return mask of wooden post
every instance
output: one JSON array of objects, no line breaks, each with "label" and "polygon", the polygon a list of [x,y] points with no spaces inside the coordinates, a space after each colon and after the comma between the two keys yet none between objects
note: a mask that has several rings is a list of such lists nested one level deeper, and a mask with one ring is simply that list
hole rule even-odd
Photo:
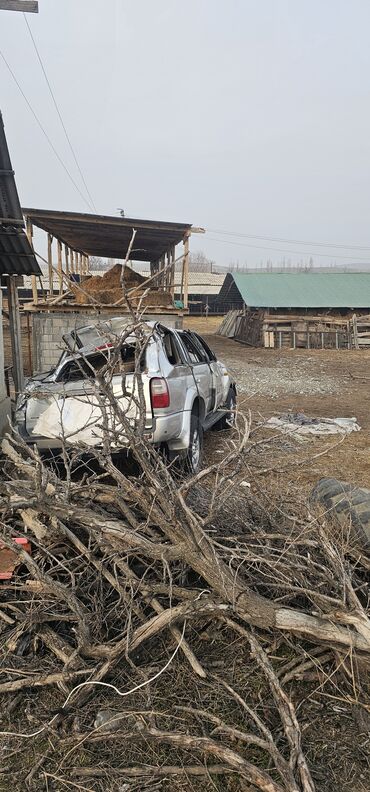
[{"label": "wooden post", "polygon": [[172,301],[174,301],[175,289],[175,246],[173,246],[171,250],[171,261],[172,265],[171,267],[169,281],[170,291],[172,299]]},{"label": "wooden post", "polygon": [[[33,234],[33,228],[32,223],[29,217],[26,217],[26,232],[28,240],[33,250],[33,240],[32,242]],[[37,304],[38,300],[37,284],[36,275],[31,275],[31,279],[33,299],[34,304]]]},{"label": "wooden post", "polygon": [[189,244],[190,230],[184,234],[184,248],[183,271],[182,285],[183,289],[183,303],[184,309],[188,309],[188,298],[189,266]]},{"label": "wooden post", "polygon": [[53,239],[52,235],[48,232],[48,267],[49,289],[49,296],[53,296],[53,272],[52,251],[52,243]]},{"label": "wooden post", "polygon": [[166,260],[166,254],[163,254],[160,264],[161,264],[161,273],[160,282],[161,290],[165,292],[165,282],[166,276],[165,272]]},{"label": "wooden post", "polygon": [[353,326],[353,337],[354,347],[355,349],[359,349],[358,336],[357,322],[357,318],[356,314],[353,314],[352,320]]},{"label": "wooden post", "polygon": [[69,249],[67,245],[64,245],[65,259],[65,268],[66,274],[68,277],[70,269],[69,256]]},{"label": "wooden post", "polygon": [[59,294],[62,294],[63,289],[62,260],[62,244],[60,240],[58,238],[57,243],[57,266],[58,270],[59,290]]},{"label": "wooden post", "polygon": [[29,372],[30,376],[32,376],[33,372],[32,348],[31,341],[31,328],[30,315],[29,311],[26,311],[27,323],[27,336],[28,350]]},{"label": "wooden post", "polygon": [[17,283],[16,277],[12,276],[7,276],[6,281],[7,285],[8,305],[10,333],[12,353],[12,369],[15,388],[17,394],[23,390],[24,383],[23,364],[19,307]]},{"label": "wooden post", "polygon": [[[150,267],[151,275],[152,277],[158,273],[159,269],[159,260],[157,260],[150,263]],[[155,278],[154,278],[152,282],[152,286],[157,287],[159,286],[159,278],[157,277]]]}]

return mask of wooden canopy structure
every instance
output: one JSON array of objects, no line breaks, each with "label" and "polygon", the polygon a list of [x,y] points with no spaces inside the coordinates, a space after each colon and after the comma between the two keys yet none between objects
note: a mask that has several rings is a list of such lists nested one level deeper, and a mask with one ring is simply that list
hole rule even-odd
[{"label": "wooden canopy structure", "polygon": [[[23,212],[25,217],[28,235],[31,241],[34,225],[46,232],[48,237],[48,253],[49,293],[53,295],[55,275],[58,279],[60,295],[72,275],[85,276],[89,274],[89,255],[124,260],[129,252],[130,261],[144,261],[150,263],[151,279],[152,285],[174,294],[174,283],[175,263],[182,259],[181,298],[185,309],[188,305],[189,240],[191,233],[203,231],[203,229],[194,229],[191,224],[156,221],[69,212],[24,208]],[[176,259],[176,246],[182,242],[183,248],[181,255]],[[38,302],[36,284],[33,290],[34,304]],[[53,254],[53,245],[55,241],[57,246],[57,255]]]}]

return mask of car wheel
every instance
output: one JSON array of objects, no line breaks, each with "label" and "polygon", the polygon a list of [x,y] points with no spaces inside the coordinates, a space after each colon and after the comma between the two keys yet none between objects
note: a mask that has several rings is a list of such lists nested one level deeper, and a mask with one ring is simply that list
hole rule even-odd
[{"label": "car wheel", "polygon": [[236,421],[236,417],[237,399],[235,390],[232,388],[230,388],[228,394],[223,414],[219,421],[214,425],[214,429],[217,431],[232,429],[235,427]]},{"label": "car wheel", "polygon": [[188,449],[186,454],[185,463],[185,468],[188,473],[193,474],[197,473],[201,467],[203,448],[203,430],[197,415],[193,414],[191,416],[190,436]]}]

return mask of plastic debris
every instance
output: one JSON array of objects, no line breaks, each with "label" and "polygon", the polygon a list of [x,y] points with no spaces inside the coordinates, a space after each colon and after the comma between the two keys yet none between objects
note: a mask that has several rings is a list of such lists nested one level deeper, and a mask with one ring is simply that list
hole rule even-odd
[{"label": "plastic debris", "polygon": [[[5,547],[0,541],[0,580],[8,580],[12,578],[15,568],[22,563],[19,559],[18,554],[7,547]],[[31,552],[31,546],[29,541],[24,538],[13,538],[13,542],[16,544],[21,545],[24,550],[29,553]]]},{"label": "plastic debris", "polygon": [[279,417],[273,416],[266,423],[267,426],[286,434],[292,434],[305,435],[309,434],[316,435],[348,434],[354,431],[359,431],[361,428],[357,422],[356,417],[346,418],[339,417],[337,418],[309,417],[302,413],[288,413],[283,414]]}]

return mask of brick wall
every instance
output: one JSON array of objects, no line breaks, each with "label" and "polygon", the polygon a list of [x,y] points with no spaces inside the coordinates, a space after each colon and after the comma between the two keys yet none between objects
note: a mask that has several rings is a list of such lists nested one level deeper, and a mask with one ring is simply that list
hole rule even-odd
[{"label": "brick wall", "polygon": [[[49,370],[55,366],[64,348],[62,337],[73,330],[102,320],[112,318],[112,313],[102,310],[98,318],[90,313],[55,311],[48,313],[42,311],[38,312],[32,312],[32,334],[33,356],[33,373],[38,374]],[[172,328],[182,328],[182,316],[177,314],[169,314],[153,315],[149,314],[145,317],[147,321],[159,321]]]}]

